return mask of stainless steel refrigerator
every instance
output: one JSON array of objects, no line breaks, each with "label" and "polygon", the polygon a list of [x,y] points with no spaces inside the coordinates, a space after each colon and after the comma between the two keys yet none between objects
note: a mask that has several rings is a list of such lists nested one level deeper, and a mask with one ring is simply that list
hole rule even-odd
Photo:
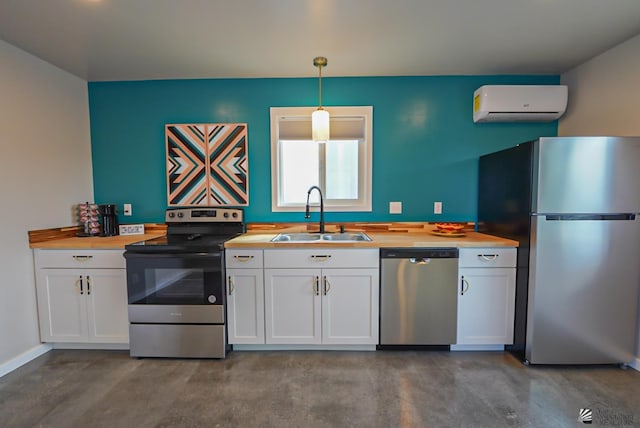
[{"label": "stainless steel refrigerator", "polygon": [[502,151],[481,156],[479,162],[479,184],[478,225],[479,231],[519,240],[520,246],[518,253],[514,345],[509,348],[526,362],[533,364],[590,364],[627,363],[634,360],[636,350],[640,277],[640,137],[556,137],[536,139]]}]

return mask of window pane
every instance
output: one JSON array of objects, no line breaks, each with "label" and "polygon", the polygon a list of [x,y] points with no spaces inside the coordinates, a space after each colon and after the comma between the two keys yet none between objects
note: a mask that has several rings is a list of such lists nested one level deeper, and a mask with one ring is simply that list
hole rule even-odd
[{"label": "window pane", "polygon": [[[280,177],[281,203],[288,204],[294,203],[303,204],[306,202],[307,191],[311,186],[319,184],[319,157],[318,144],[312,141],[280,140]],[[316,191],[312,196],[312,200],[317,199]]]},{"label": "window pane", "polygon": [[326,172],[325,195],[327,199],[358,199],[358,140],[331,140],[325,144],[325,170]]}]

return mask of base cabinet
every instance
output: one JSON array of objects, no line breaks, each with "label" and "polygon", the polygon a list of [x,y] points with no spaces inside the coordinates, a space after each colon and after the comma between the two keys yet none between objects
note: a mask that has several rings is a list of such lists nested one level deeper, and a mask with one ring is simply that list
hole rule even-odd
[{"label": "base cabinet", "polygon": [[[102,343],[128,343],[128,326],[126,277],[124,265],[111,250],[102,250],[84,251],[80,254],[73,254],[68,250],[36,250],[36,264],[37,270],[36,285],[41,341],[46,342]],[[97,266],[104,257],[106,268],[81,268],[75,264],[87,262]],[[121,259],[123,252],[114,250]],[[69,256],[68,263],[60,262]]]},{"label": "base cabinet", "polygon": [[[467,249],[461,250],[458,291],[458,306],[457,345],[504,345],[513,343],[515,296],[515,248],[506,249]],[[479,267],[464,267],[466,266],[481,266]]]},{"label": "base cabinet", "polygon": [[231,268],[226,270],[227,276],[227,301],[226,305],[227,315],[228,343],[233,344],[265,344],[264,313],[264,285],[262,269],[249,269]]},{"label": "base cabinet", "polygon": [[378,269],[265,269],[265,312],[266,344],[367,345],[378,343]]}]

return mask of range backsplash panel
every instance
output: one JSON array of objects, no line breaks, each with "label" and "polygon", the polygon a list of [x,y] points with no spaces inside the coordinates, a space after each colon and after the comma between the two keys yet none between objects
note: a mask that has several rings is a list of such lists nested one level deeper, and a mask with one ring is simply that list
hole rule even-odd
[{"label": "range backsplash panel", "polygon": [[220,124],[169,124],[165,126],[167,162],[167,189],[169,206],[248,206],[248,169],[247,146],[247,124],[229,123]]}]

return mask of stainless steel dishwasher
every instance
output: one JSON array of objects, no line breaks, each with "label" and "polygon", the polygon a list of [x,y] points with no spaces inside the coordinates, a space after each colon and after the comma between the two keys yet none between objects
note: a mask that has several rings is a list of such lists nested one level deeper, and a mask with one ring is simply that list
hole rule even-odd
[{"label": "stainless steel dishwasher", "polygon": [[380,343],[381,347],[397,345],[448,345],[456,343],[457,319],[457,290],[458,248],[410,248],[384,249],[380,250],[381,264],[381,286]]}]

